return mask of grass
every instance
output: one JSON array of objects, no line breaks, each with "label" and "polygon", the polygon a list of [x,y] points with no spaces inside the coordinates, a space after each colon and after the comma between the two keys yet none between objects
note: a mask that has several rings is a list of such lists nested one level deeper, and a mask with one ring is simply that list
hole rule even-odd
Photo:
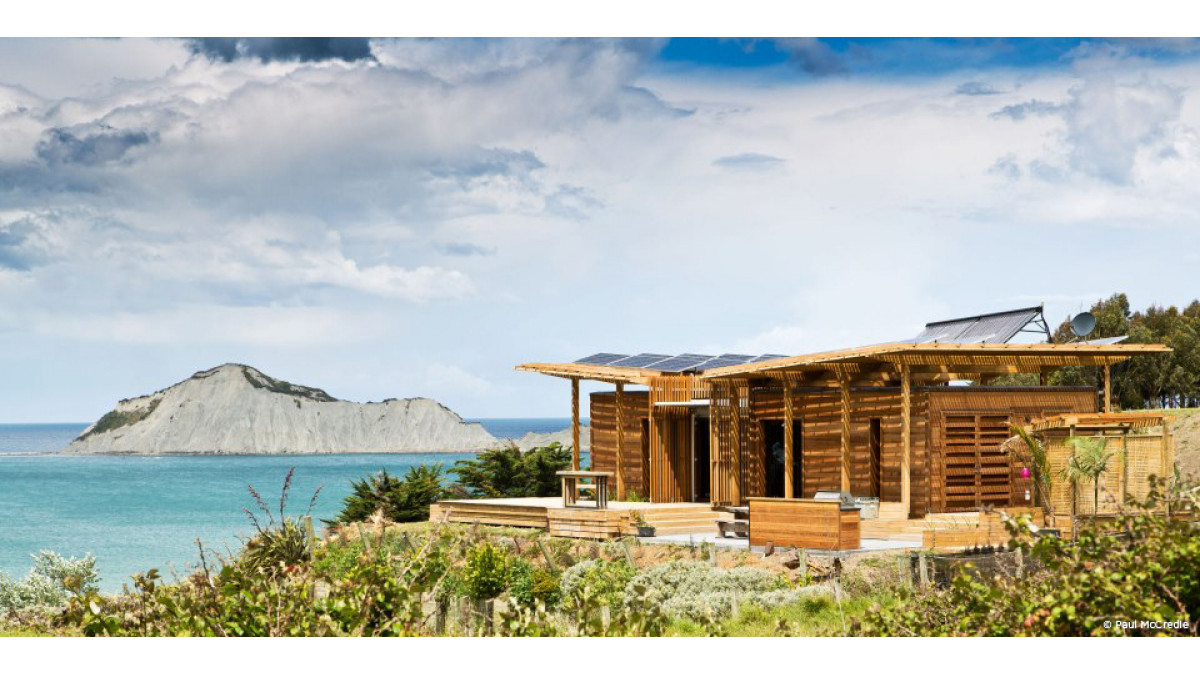
[{"label": "grass", "polygon": [[[737,616],[724,620],[719,625],[717,633],[734,637],[759,637],[783,634],[795,636],[835,636],[844,634],[843,621],[843,611],[847,627],[853,618],[865,614],[874,604],[887,605],[894,601],[894,597],[883,592],[871,595],[844,597],[840,612],[836,600],[824,596],[804,599],[799,602],[767,610],[752,606],[743,608]],[[702,636],[707,634],[703,627],[689,620],[672,621],[668,634],[674,636]]]}]

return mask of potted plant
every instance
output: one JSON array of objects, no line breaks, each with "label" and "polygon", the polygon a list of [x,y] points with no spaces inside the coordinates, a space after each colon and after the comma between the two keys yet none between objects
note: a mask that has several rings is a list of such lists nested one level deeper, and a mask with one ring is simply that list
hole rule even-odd
[{"label": "potted plant", "polygon": [[630,519],[637,531],[638,537],[651,537],[655,536],[655,527],[649,524],[645,519],[640,509],[630,511]]}]

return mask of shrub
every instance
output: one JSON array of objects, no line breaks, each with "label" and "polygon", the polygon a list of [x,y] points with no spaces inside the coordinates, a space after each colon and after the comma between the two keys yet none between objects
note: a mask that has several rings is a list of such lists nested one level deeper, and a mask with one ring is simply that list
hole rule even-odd
[{"label": "shrub", "polygon": [[508,585],[511,565],[507,553],[499,547],[489,542],[482,542],[469,550],[463,572],[463,585],[468,597],[477,600],[486,600],[494,598],[504,592]]},{"label": "shrub", "polygon": [[[266,503],[253,486],[248,486],[248,491],[255,501],[257,509],[265,518],[265,522],[248,508],[243,508],[255,530],[255,534],[245,542],[239,563],[267,575],[277,575],[311,559],[313,543],[306,527],[299,519],[288,517],[285,513],[295,469],[291,468],[285,477],[281,491],[277,515]],[[318,488],[310,500],[305,516],[310,513],[321,490]]]},{"label": "shrub", "polygon": [[45,550],[33,556],[33,567],[24,579],[14,581],[0,571],[0,615],[15,615],[29,612],[46,613],[59,609],[67,604],[70,588],[78,588],[85,591],[95,591],[99,576],[95,571],[95,558],[89,555],[81,559],[71,558],[67,559],[52,551]]},{"label": "shrub", "polygon": [[1179,629],[1147,627],[1119,628],[1114,622],[1131,618],[1141,621],[1188,622],[1190,634],[1196,634],[1200,615],[1200,542],[1194,523],[1165,514],[1185,512],[1194,515],[1200,508],[1200,497],[1194,484],[1153,480],[1148,500],[1133,506],[1113,522],[1082,524],[1077,542],[1032,536],[1026,522],[1010,522],[1011,546],[1020,550],[1026,561],[1024,575],[983,577],[965,568],[947,588],[908,596],[892,607],[874,609],[855,627],[858,632],[870,635],[1091,635],[1180,634]]},{"label": "shrub", "polygon": [[784,578],[761,569],[745,567],[724,570],[699,561],[673,561],[644,570],[631,580],[627,587],[626,598],[630,597],[641,588],[645,588],[650,597],[661,604],[663,612],[669,617],[703,621],[716,620],[730,615],[735,601],[741,604],[770,609],[798,601],[824,589],[811,588],[807,589],[790,587]]},{"label": "shrub", "polygon": [[571,465],[571,450],[558,443],[553,443],[547,446],[523,452],[514,445],[485,451],[473,459],[458,461],[450,471],[458,477],[455,489],[468,496],[481,497],[508,497],[557,496],[561,494],[561,479],[555,474]]},{"label": "shrub", "polygon": [[394,522],[412,522],[428,520],[430,505],[445,496],[447,492],[443,482],[443,470],[441,465],[420,465],[409,469],[401,480],[382,470],[375,475],[352,482],[352,493],[345,498],[342,510],[338,516],[327,524],[344,524],[363,521],[378,512]]},{"label": "shrub", "polygon": [[623,603],[627,586],[637,571],[624,560],[613,561],[600,559],[583,561],[572,566],[562,573],[560,584],[562,603],[567,606],[578,605],[588,598],[595,598],[599,604],[611,607],[619,607]]},{"label": "shrub", "polygon": [[539,601],[546,608],[553,608],[558,606],[561,595],[560,583],[561,575],[544,567],[536,566],[518,558],[512,565],[509,593],[515,603],[525,607],[535,607]]}]

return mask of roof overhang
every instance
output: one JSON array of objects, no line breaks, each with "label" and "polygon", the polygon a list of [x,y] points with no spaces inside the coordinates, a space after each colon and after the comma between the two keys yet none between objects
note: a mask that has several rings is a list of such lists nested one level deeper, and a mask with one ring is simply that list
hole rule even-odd
[{"label": "roof overhang", "polygon": [[1169,347],[1159,344],[1076,344],[938,343],[889,343],[867,347],[831,351],[709,370],[699,376],[706,379],[761,376],[812,371],[843,370],[849,374],[872,368],[895,369],[900,366],[909,366],[922,372],[939,372],[944,373],[986,371],[1011,372],[1039,372],[1043,369],[1079,366],[1111,365],[1140,354],[1165,353],[1172,351]]},{"label": "roof overhang", "polygon": [[651,377],[660,376],[660,372],[628,368],[601,366],[573,363],[526,363],[514,367],[519,371],[535,372],[547,375],[566,378],[594,380],[612,383],[648,384]]},{"label": "roof overhang", "polygon": [[1160,344],[1036,343],[1032,344],[984,343],[887,343],[878,345],[760,361],[708,370],[694,375],[633,368],[575,363],[527,363],[517,366],[516,370],[539,373],[563,378],[643,385],[649,385],[654,378],[666,376],[692,376],[703,379],[740,378],[782,378],[794,376],[814,385],[827,385],[835,378],[850,378],[857,384],[893,384],[902,368],[906,367],[918,383],[943,383],[947,381],[1016,373],[1038,373],[1070,366],[1099,366],[1116,364],[1138,355],[1168,353],[1172,349]]}]

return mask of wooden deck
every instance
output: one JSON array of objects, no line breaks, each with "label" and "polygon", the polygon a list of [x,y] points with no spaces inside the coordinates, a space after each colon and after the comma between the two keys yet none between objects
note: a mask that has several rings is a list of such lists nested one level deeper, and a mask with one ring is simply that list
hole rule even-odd
[{"label": "wooden deck", "polygon": [[938,550],[952,550],[976,546],[1006,544],[1010,537],[1004,525],[1002,513],[1011,516],[1030,514],[1035,525],[1041,526],[1045,525],[1043,510],[1039,508],[1011,507],[989,512],[978,512],[932,513],[918,519],[898,518],[894,512],[886,508],[889,504],[881,504],[880,517],[876,519],[863,520],[860,525],[861,538],[911,542],[924,548]]},{"label": "wooden deck", "polygon": [[[656,535],[683,534],[718,534],[717,521],[733,519],[730,514],[714,510],[709,503],[683,503],[609,502],[607,509],[565,508],[560,497],[488,499],[444,500],[431,505],[430,521],[438,522],[471,523],[486,525],[536,528],[546,530],[553,536],[592,539],[604,539],[636,535],[632,512],[639,511],[646,522],[656,527]],[[881,503],[878,518],[863,520],[858,524],[858,538],[863,539],[898,541],[933,550],[953,550],[976,546],[1005,544],[1009,537],[1000,511],[985,512],[933,513],[917,519],[904,518],[899,503]],[[1043,509],[1015,508],[1001,510],[1011,516],[1030,512],[1036,525],[1044,525]],[[840,544],[821,546],[837,549]]]},{"label": "wooden deck", "polygon": [[439,501],[431,506],[430,521],[450,522],[546,529],[553,536],[595,539],[612,538],[636,534],[632,512],[637,511],[647,523],[656,528],[656,534],[715,533],[717,521],[731,519],[729,514],[715,511],[709,503],[658,503],[609,501],[606,509],[564,508],[561,497],[513,498],[452,500]]}]

